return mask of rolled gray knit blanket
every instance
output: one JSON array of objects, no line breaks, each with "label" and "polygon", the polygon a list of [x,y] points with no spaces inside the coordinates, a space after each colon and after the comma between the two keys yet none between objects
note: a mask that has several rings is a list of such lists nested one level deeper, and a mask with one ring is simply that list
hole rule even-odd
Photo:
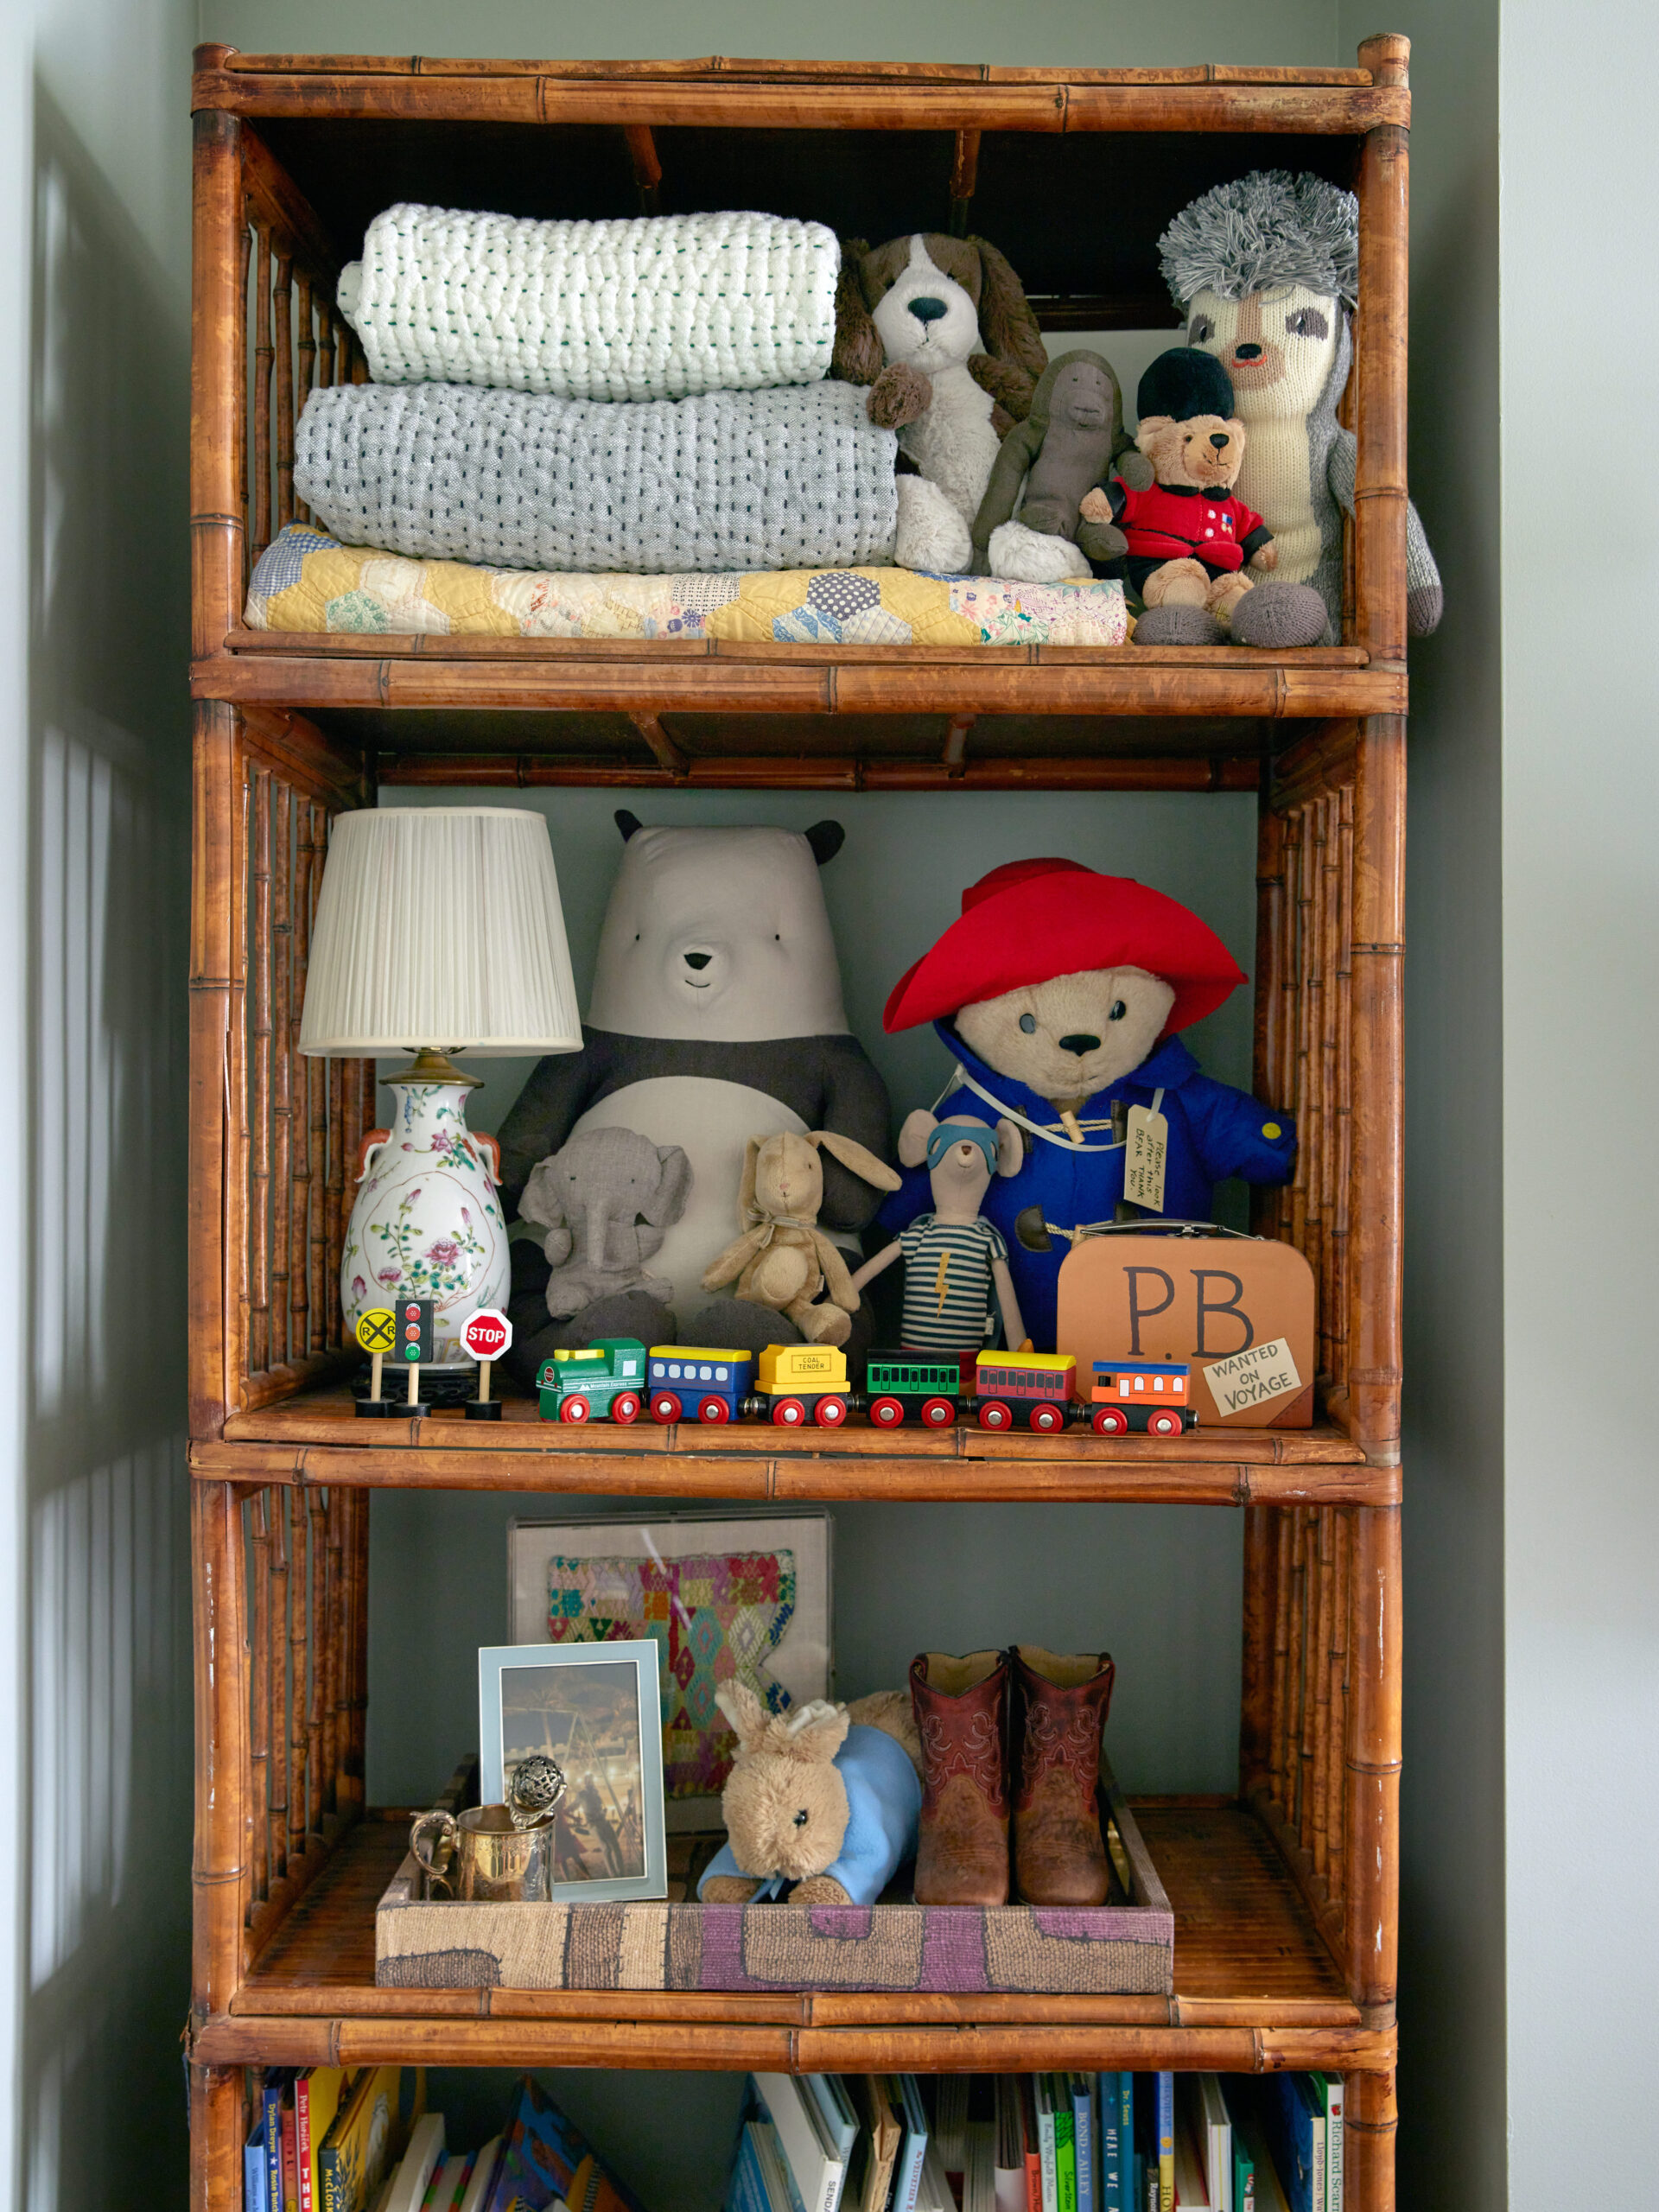
[{"label": "rolled gray knit blanket", "polygon": [[830,371],[840,253],[835,233],[821,223],[743,211],[591,221],[527,219],[401,203],[374,217],[365,234],[363,257],[341,272],[339,304],[361,339],[375,383],[444,382],[552,393],[567,397],[643,400],[817,382]]},{"label": "rolled gray knit blanket", "polygon": [[578,401],[453,385],[343,385],[313,391],[296,428],[295,488],[330,532],[349,544],[378,546],[411,558],[448,558],[492,566],[562,571],[651,574],[839,567],[890,561],[896,527],[896,436],[868,423],[862,389],[830,381],[804,387],[635,404]]}]

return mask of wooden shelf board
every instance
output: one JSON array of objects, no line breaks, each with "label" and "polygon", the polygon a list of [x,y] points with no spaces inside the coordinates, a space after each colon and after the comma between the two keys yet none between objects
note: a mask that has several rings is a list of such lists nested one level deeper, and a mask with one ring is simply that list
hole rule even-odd
[{"label": "wooden shelf board", "polygon": [[430,2063],[880,2068],[900,2064],[933,2070],[1105,2064],[1382,2067],[1392,2060],[1392,2034],[1363,2028],[1337,1968],[1263,1827],[1236,1802],[1214,1799],[1147,1799],[1135,1808],[1176,1916],[1175,1994],[1171,1999],[858,1993],[751,1994],[380,1990],[374,1986],[374,1907],[405,1849],[407,1814],[372,1814],[356,1826],[275,1935],[224,2015],[204,2024],[196,2053],[206,2063],[420,2058]]},{"label": "wooden shelf board", "polygon": [[[1215,648],[1057,647],[984,648],[970,654],[924,647],[804,648],[790,645],[624,641],[367,639],[232,632],[234,648],[194,663],[193,697],[307,709],[556,712],[886,715],[912,713],[1270,719],[1402,714],[1407,708],[1404,666],[1370,664],[1359,649],[1337,646],[1273,656]],[[472,642],[489,647],[480,653],[452,650]]]},{"label": "wooden shelf board", "polygon": [[359,1420],[348,1390],[336,1383],[229,1418],[222,1439],[193,1446],[192,1469],[200,1479],[546,1491],[550,1493],[831,1501],[866,1498],[974,1501],[1381,1504],[1398,1500],[1398,1468],[1368,1465],[1359,1446],[1329,1422],[1305,1430],[1202,1430],[1173,1439],[987,1433],[969,1424],[942,1433],[874,1431],[859,1419],[838,1432],[785,1432],[758,1421],[712,1429],[697,1424],[568,1427],[540,1420],[534,1400],[507,1396],[499,1422],[469,1423],[457,1408],[418,1419]]}]

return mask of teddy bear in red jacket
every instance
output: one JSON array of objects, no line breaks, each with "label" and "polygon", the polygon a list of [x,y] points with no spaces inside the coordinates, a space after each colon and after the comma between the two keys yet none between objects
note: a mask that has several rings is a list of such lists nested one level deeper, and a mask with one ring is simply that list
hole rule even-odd
[{"label": "teddy bear in red jacket", "polygon": [[[1241,601],[1277,563],[1277,549],[1262,518],[1232,493],[1246,443],[1243,425],[1234,414],[1231,381],[1215,357],[1193,347],[1172,348],[1153,362],[1138,385],[1136,446],[1153,467],[1155,481],[1145,490],[1133,489],[1117,474],[1084,497],[1080,512],[1087,520],[1116,523],[1127,540],[1126,575],[1146,608],[1136,625],[1136,641],[1148,645],[1217,643],[1228,632]],[[1274,584],[1270,620],[1251,623],[1249,642],[1281,646],[1317,644],[1325,633],[1325,613],[1320,596],[1306,586]],[[1266,604],[1252,613],[1269,616]]]}]

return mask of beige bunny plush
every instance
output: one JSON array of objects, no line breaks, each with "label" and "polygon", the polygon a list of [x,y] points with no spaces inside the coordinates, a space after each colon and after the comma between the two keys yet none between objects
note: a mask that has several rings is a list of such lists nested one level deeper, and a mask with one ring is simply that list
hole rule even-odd
[{"label": "beige bunny plush", "polygon": [[716,1703],[737,1734],[738,1748],[721,1800],[728,1838],[699,1880],[698,1898],[706,1903],[748,1903],[786,1883],[794,1885],[789,1902],[800,1904],[874,1904],[897,1870],[915,1853],[921,1796],[920,1742],[909,1695],[904,1691],[881,1692],[843,1706],[817,1700],[780,1713],[770,1713],[747,1685],[733,1681],[716,1692]]},{"label": "beige bunny plush", "polygon": [[[823,1191],[820,1147],[824,1147],[851,1173],[881,1190],[899,1189],[901,1178],[860,1144],[833,1132],[750,1138],[740,1192],[741,1235],[704,1269],[702,1286],[711,1292],[734,1283],[735,1296],[786,1314],[808,1342],[843,1344],[860,1300],[840,1249],[816,1224]],[[815,1303],[827,1288],[827,1300]]]}]

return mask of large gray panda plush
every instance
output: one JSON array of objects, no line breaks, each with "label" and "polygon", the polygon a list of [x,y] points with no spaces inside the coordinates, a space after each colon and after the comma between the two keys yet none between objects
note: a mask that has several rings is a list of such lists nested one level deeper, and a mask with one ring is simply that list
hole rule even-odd
[{"label": "large gray panda plush", "polygon": [[[853,1139],[881,1159],[888,1156],[889,1103],[882,1080],[847,1026],[836,952],[818,872],[844,842],[842,824],[828,820],[808,830],[645,828],[624,810],[615,817],[626,843],[602,929],[582,1052],[543,1059],[500,1128],[503,1193],[513,1214],[531,1171],[577,1131],[618,1126],[688,1154],[693,1172],[690,1202],[651,1260],[652,1272],[672,1283],[678,1341],[753,1349],[799,1338],[783,1314],[702,1290],[702,1271],[736,1234],[745,1146],[750,1136],[826,1129]],[[537,1243],[513,1243],[514,1368],[527,1382],[550,1351],[613,1334],[647,1335],[664,1325],[664,1309],[636,1292],[590,1306],[569,1322],[550,1322],[544,1297],[549,1266]],[[824,1153],[820,1224],[851,1249],[881,1195]]]}]

